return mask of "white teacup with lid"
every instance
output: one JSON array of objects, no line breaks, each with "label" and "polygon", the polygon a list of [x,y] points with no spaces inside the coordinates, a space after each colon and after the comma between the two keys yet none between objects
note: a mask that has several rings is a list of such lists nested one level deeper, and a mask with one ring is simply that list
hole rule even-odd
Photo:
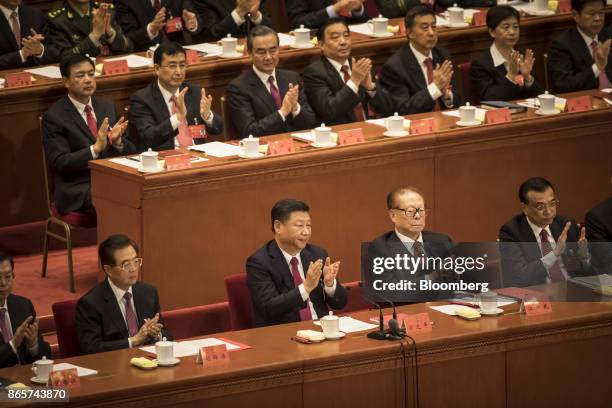
[{"label": "white teacup with lid", "polygon": [[543,114],[550,114],[555,112],[555,96],[548,93],[546,90],[545,93],[538,96],[539,106],[540,104],[539,112]]},{"label": "white teacup with lid", "polygon": [[323,122],[320,127],[316,127],[314,130],[314,140],[315,144],[320,146],[329,145],[333,143],[331,137],[331,128],[326,126]]},{"label": "white teacup with lid", "polygon": [[227,37],[222,38],[221,40],[222,50],[222,54],[225,56],[233,56],[238,53],[237,52],[237,38],[231,36],[231,34],[228,34]]},{"label": "white teacup with lid", "polygon": [[48,382],[49,376],[52,371],[53,371],[53,367],[54,361],[46,358],[46,356],[43,356],[42,359],[35,361],[32,365],[32,371],[37,375],[32,379],[36,382],[40,383],[44,383]]},{"label": "white teacup with lid", "polygon": [[476,121],[475,115],[476,111],[476,109],[473,105],[472,107],[469,102],[466,102],[466,105],[462,106],[459,108],[460,120],[462,123],[468,123],[466,124],[472,123]]},{"label": "white teacup with lid", "polygon": [[295,42],[295,46],[298,47],[306,47],[310,45],[310,34],[311,30],[309,28],[305,28],[303,24],[301,24],[299,28],[294,29]]},{"label": "white teacup with lid", "polygon": [[384,17],[380,14],[378,15],[379,16],[372,19],[367,23],[372,27],[370,27],[372,32],[374,36],[379,36],[387,34],[388,20],[388,18]]},{"label": "white teacup with lid", "polygon": [[161,363],[167,363],[171,362],[174,358],[174,342],[168,340],[164,337],[162,340],[155,343],[155,347],[157,356],[157,360]]},{"label": "white teacup with lid", "polygon": [[140,158],[143,171],[154,171],[158,170],[159,165],[158,164],[158,159],[159,153],[150,148],[146,151],[140,154]]},{"label": "white teacup with lid", "polygon": [[341,332],[339,330],[339,320],[338,316],[334,315],[332,311],[329,311],[329,314],[325,316],[320,319],[321,326],[325,337],[334,338],[340,337]]},{"label": "white teacup with lid", "polygon": [[394,115],[389,117],[385,119],[385,125],[387,129],[389,132],[398,133],[404,132],[404,117],[399,115],[395,111]]},{"label": "white teacup with lid", "polygon": [[239,143],[239,145],[242,150],[242,155],[249,157],[257,156],[259,153],[259,138],[254,137],[251,133],[248,138],[242,139]]},{"label": "white teacup with lid", "polygon": [[464,23],[465,23],[464,18],[464,9],[460,7],[459,8],[457,4],[453,4],[453,6],[448,8],[449,21],[451,25],[460,25]]}]

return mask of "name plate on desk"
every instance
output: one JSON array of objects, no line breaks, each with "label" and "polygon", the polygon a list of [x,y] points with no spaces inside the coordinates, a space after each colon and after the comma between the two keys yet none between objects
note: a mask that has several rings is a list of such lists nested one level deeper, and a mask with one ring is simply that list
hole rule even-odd
[{"label": "name plate on desk", "polygon": [[198,360],[200,360],[202,364],[207,364],[214,363],[225,362],[229,361],[229,354],[227,350],[227,346],[224,344],[211,346],[201,347]]},{"label": "name plate on desk", "polygon": [[5,79],[7,88],[21,87],[30,85],[32,84],[31,77],[30,73],[26,72],[20,72],[18,73],[14,73],[6,74]]},{"label": "name plate on desk", "polygon": [[489,10],[483,10],[473,14],[473,21],[475,26],[481,26],[486,25],[486,21],[487,11]]},{"label": "name plate on desk", "polygon": [[485,116],[485,124],[496,124],[503,123],[511,121],[511,114],[509,108],[499,108],[501,109],[490,110],[486,111]]},{"label": "name plate on desk", "polygon": [[117,60],[113,61],[103,61],[103,69],[104,75],[112,75],[125,73],[129,72],[128,64],[126,60]]},{"label": "name plate on desk", "polygon": [[543,299],[541,298],[536,300],[530,301],[525,301],[524,305],[525,315],[534,315],[547,314],[552,313],[552,306],[549,300]]},{"label": "name plate on desk", "polygon": [[[432,331],[432,327],[430,318],[428,312],[423,313],[404,315],[403,320],[403,325],[405,326],[407,334],[422,333],[427,333]],[[397,323],[402,327],[402,320]],[[399,317],[398,315],[398,320],[400,320]]]},{"label": "name plate on desk", "polygon": [[592,109],[592,104],[590,96],[580,96],[573,98],[567,98],[567,108],[568,112],[580,112],[590,110]]},{"label": "name plate on desk", "polygon": [[270,156],[281,155],[295,152],[294,144],[292,139],[285,139],[283,140],[269,142],[268,147],[268,153]]},{"label": "name plate on desk", "polygon": [[199,61],[198,52],[195,50],[187,49],[185,50],[187,63],[189,65],[197,64]]},{"label": "name plate on desk", "polygon": [[558,12],[561,13],[567,13],[571,12],[571,1],[569,0],[559,0],[558,5]]},{"label": "name plate on desk", "polygon": [[80,378],[77,371],[77,368],[71,368],[69,369],[60,370],[56,371],[52,371],[49,376],[49,382],[52,388],[62,388],[75,387],[80,386]]},{"label": "name plate on desk", "polygon": [[180,154],[176,155],[170,155],[165,157],[165,165],[167,170],[176,170],[183,169],[191,167],[191,160],[190,162],[191,156],[188,154]]},{"label": "name plate on desk", "polygon": [[433,118],[425,118],[427,119],[416,120],[412,120],[410,124],[410,134],[414,135],[419,134],[424,134],[431,133],[435,131],[435,124]]},{"label": "name plate on desk", "polygon": [[166,21],[165,29],[166,33],[171,33],[183,31],[182,21],[180,17],[176,17]]},{"label": "name plate on desk", "polygon": [[205,125],[199,124],[197,125],[193,125],[189,126],[189,130],[191,134],[192,138],[197,139],[206,138],[207,136],[206,129]]},{"label": "name plate on desk", "polygon": [[358,129],[351,129],[338,131],[338,145],[349,145],[353,144],[362,143],[364,140],[363,130],[360,128]]}]

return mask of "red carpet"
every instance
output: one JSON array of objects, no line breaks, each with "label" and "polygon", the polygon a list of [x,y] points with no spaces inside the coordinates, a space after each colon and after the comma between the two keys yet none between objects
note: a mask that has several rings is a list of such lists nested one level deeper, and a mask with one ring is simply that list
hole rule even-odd
[{"label": "red carpet", "polygon": [[66,250],[51,251],[48,256],[47,273],[45,278],[41,278],[42,253],[35,255],[15,257],[15,279],[13,285],[13,293],[24,296],[32,300],[38,316],[52,315],[51,305],[56,302],[66,300],[79,298],[97,283],[98,266],[96,245],[73,249],[73,257],[76,293],[70,293]]}]

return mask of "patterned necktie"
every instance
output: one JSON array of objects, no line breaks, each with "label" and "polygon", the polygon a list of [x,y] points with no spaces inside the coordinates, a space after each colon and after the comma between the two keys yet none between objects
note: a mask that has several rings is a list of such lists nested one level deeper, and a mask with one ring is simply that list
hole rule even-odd
[{"label": "patterned necktie", "polygon": [[132,296],[130,292],[125,292],[123,297],[125,302],[125,313],[126,319],[129,335],[131,337],[135,336],[138,332],[138,323],[137,319],[131,300]]},{"label": "patterned necktie", "polygon": [[84,110],[86,115],[86,119],[87,125],[89,128],[91,132],[93,140],[96,140],[98,131],[97,126],[96,120],[92,113],[92,109],[90,105],[86,105]]},{"label": "patterned necktie", "polygon": [[[355,107],[353,110],[355,121],[359,122],[365,120],[363,107],[360,101]],[[341,67],[341,71],[343,75],[343,79],[346,84],[350,79],[349,68],[349,66],[348,65],[344,65]]]},{"label": "patterned necktie", "polygon": [[11,23],[12,27],[12,31],[17,44],[18,48],[21,48],[21,41],[20,26],[17,13],[13,11],[10,16]]},{"label": "patterned necktie", "polygon": [[6,318],[7,313],[7,309],[5,308],[0,308],[0,330],[2,331],[2,335],[4,339],[4,342],[7,343],[13,338],[12,331],[8,324],[8,322]]},{"label": "patterned necktie", "polygon": [[[605,71],[606,70],[601,70],[598,78],[599,80],[599,89],[609,88],[610,86],[610,82]],[[599,45],[597,41],[592,41],[591,46],[593,59],[595,62],[597,52],[599,47]]]},{"label": "patterned necktie", "polygon": [[422,258],[420,257],[425,257],[425,254],[423,244],[419,241],[415,241],[412,246],[412,252],[414,257],[417,257]]},{"label": "patterned necktie", "polygon": [[269,76],[268,81],[270,88],[270,92],[274,100],[277,109],[280,109],[281,105],[282,105],[281,98],[279,90],[276,86],[275,83],[275,79],[273,76]]},{"label": "patterned necktie", "polygon": [[[298,267],[298,260],[296,257],[292,257],[290,261],[291,266],[291,270],[294,282],[296,289],[303,281],[300,275]],[[300,320],[305,321],[312,320],[312,316],[308,301],[304,302],[305,306],[300,310]]]},{"label": "patterned necktie", "polygon": [[[424,61],[425,66],[426,64],[427,72],[427,83],[428,85],[432,83],[434,78],[433,71],[434,73],[433,67],[433,63],[432,59],[428,57]],[[441,110],[440,103],[439,99],[437,99],[434,104],[434,111]],[[444,89],[439,91],[444,92]]]},{"label": "patterned necktie", "polygon": [[[558,261],[554,261],[556,262],[550,267],[548,271],[552,282],[556,282],[565,280]],[[548,239],[548,234],[546,230],[542,229],[540,233],[541,245],[541,251],[543,256],[545,256],[549,253],[552,252],[552,248],[551,244]]]},{"label": "patterned necktie", "polygon": [[[186,148],[193,144],[193,139],[190,132],[188,124],[184,121],[179,123],[178,130],[179,131],[178,136],[178,140],[180,148]],[[177,98],[173,95],[171,98],[172,104],[173,102],[172,108],[172,112],[174,115],[177,111]]]}]

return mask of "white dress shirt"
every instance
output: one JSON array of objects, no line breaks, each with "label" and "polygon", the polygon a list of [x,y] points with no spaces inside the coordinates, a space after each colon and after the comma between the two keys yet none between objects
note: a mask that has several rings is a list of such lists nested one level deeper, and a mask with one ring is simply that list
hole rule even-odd
[{"label": "white dress shirt", "polygon": [[[344,63],[340,63],[335,60],[325,57],[338,73],[341,79],[344,81],[344,75],[341,70],[344,65],[348,66],[348,71],[349,77],[352,73],[352,70],[348,61],[344,61]],[[350,78],[346,83],[349,88],[355,93],[358,94],[359,88],[359,84],[355,84]],[[370,97],[374,97],[376,91],[371,91],[367,90]]]},{"label": "white dress shirt", "polygon": [[[121,289],[114,284],[110,278],[108,278],[108,282],[116,298],[118,305],[123,317],[124,322],[126,323],[126,327],[128,327],[127,323],[126,314],[126,310],[124,297],[125,293],[128,292],[132,295],[130,299],[130,302],[135,314],[136,314],[136,309],[134,303],[134,299],[131,285],[126,292],[125,291]],[[128,336],[128,341],[130,349],[132,347],[131,340]]]},{"label": "white dress shirt", "polygon": [[[95,112],[91,103],[91,97],[86,105],[74,99],[68,94],[69,101],[70,100],[77,110],[79,114],[83,119],[87,127],[88,125],[87,120],[87,116],[85,110],[86,106],[90,106],[92,115],[97,122],[97,118]],[[96,160],[99,156],[95,152],[93,147],[95,143],[90,146],[90,150],[92,155],[92,159]],[[94,139],[97,136],[93,135]]]},{"label": "white dress shirt", "polygon": [[[430,58],[432,62],[432,68],[435,69],[435,67],[431,50],[429,50],[429,54],[426,56],[421,53],[409,43],[410,48],[414,55],[422,71],[426,84],[428,80],[427,69],[425,62],[426,58]],[[438,88],[436,84],[432,81],[427,87],[429,94],[434,101],[443,96],[443,92]],[[453,98],[451,93],[450,99],[441,99],[446,107],[452,107],[452,102]]]},{"label": "white dress shirt", "polygon": [[[579,33],[585,42],[587,46],[587,48],[593,59],[595,62],[595,56],[591,47],[592,42],[594,41],[598,42],[598,35],[596,34],[594,38],[592,38],[580,30],[580,29],[577,25],[577,29]],[[598,78],[600,73],[600,71],[596,64],[594,61],[592,68],[595,77]]]},{"label": "white dress shirt", "polygon": [[542,244],[540,234],[543,229],[547,231],[548,237],[548,242],[550,243],[552,250],[551,252],[541,258],[541,261],[545,267],[547,272],[546,282],[551,283],[552,281],[550,277],[549,270],[554,264],[554,263],[558,261],[561,270],[566,281],[569,277],[569,276],[563,261],[562,257],[558,257],[554,254],[554,250],[556,247],[556,242],[551,231],[549,226],[542,228],[533,223],[527,216],[527,221],[533,232],[535,236],[539,247],[542,254]]},{"label": "white dress shirt", "polygon": [[[10,17],[11,16],[13,12],[17,13],[17,17],[19,21],[19,7],[16,7],[14,11],[0,4],[0,10],[5,17],[12,32],[12,23]],[[21,44],[17,44],[20,50],[19,53],[23,64],[26,60],[24,57],[22,49],[21,51],[22,46]],[[41,43],[43,50],[39,55],[35,56],[35,58],[42,58],[44,54],[44,44]]]},{"label": "white dress shirt", "polygon": [[[269,77],[273,77],[275,86],[279,89],[279,95],[280,93],[280,88],[277,79],[275,75],[275,69],[272,74],[268,74],[263,72],[258,69],[253,64],[253,69],[258,77],[262,82],[267,90],[271,93],[271,89],[268,80]],[[294,118],[299,115],[301,108],[299,101],[295,110],[291,113]],[[279,108],[278,112],[284,122],[286,120]],[[283,99],[283,95],[281,95],[281,104]],[[293,84],[296,85],[298,84]]]}]

